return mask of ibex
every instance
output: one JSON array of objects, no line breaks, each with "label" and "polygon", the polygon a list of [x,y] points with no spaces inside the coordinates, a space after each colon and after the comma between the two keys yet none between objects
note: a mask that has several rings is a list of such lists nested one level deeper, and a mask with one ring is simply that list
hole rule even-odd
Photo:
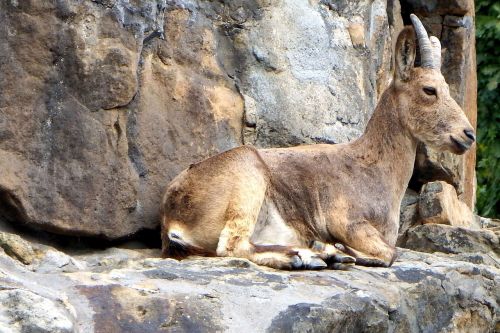
[{"label": "ibex", "polygon": [[[398,233],[400,204],[413,171],[417,145],[420,141],[439,150],[448,150],[456,154],[463,154],[475,141],[474,130],[458,104],[451,98],[448,85],[441,73],[441,45],[436,37],[429,37],[419,18],[411,14],[412,26],[405,27],[399,35],[396,45],[394,78],[391,84],[382,95],[363,135],[355,141],[345,144],[319,144],[287,148],[259,149],[248,146],[241,146],[193,164],[174,178],[167,188],[162,200],[161,217],[163,255],[181,258],[190,254],[241,257],[259,264],[281,269],[303,268],[310,269],[324,268],[329,263],[352,263],[368,266],[391,266],[396,256],[395,244]],[[420,52],[420,67],[414,67],[417,39]]]}]

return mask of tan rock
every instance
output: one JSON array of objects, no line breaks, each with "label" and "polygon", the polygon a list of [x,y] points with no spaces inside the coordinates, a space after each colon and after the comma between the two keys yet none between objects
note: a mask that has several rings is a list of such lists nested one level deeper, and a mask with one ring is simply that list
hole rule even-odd
[{"label": "tan rock", "polygon": [[0,232],[0,246],[7,255],[21,262],[26,265],[28,265],[34,262],[40,256],[40,252],[29,242],[23,239],[19,236],[14,234],[4,232]]},{"label": "tan rock", "polygon": [[429,223],[442,224],[478,229],[479,228],[472,212],[465,203],[459,200],[454,187],[453,186],[442,181],[436,181],[424,185],[420,194],[419,205],[419,213],[420,221],[425,224]]}]

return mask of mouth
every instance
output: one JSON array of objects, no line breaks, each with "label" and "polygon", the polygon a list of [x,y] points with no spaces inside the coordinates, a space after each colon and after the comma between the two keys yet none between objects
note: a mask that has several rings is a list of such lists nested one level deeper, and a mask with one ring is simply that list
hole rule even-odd
[{"label": "mouth", "polygon": [[461,154],[465,153],[471,146],[471,143],[466,142],[457,140],[452,136],[450,136],[450,139],[453,144],[454,149],[456,153]]}]

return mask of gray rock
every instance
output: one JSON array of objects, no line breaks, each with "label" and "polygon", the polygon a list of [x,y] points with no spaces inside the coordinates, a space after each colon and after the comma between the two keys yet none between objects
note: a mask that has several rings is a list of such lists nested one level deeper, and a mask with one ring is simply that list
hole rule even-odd
[{"label": "gray rock", "polygon": [[401,203],[400,210],[400,219],[397,243],[398,246],[402,246],[406,241],[407,235],[407,231],[412,227],[419,224],[418,219],[418,208],[419,194],[411,189],[407,189]]},{"label": "gray rock", "polygon": [[379,95],[390,81],[393,36],[401,27],[400,13],[392,9],[390,23],[386,1],[333,3],[329,1],[197,1],[193,0],[85,1],[64,0],[48,4],[44,1],[0,2],[0,105],[2,112],[0,119],[0,213],[10,221],[64,234],[120,238],[145,228],[154,229],[158,224],[158,207],[163,189],[172,178],[191,163],[244,143],[265,147],[320,142],[345,142],[361,135]]},{"label": "gray rock", "polygon": [[439,224],[426,224],[410,229],[407,234],[408,238],[405,245],[406,248],[429,253],[435,252],[452,253],[456,254],[461,253],[493,253],[500,254],[499,239],[495,233],[487,229],[473,230],[467,228],[457,227]]},{"label": "gray rock", "polygon": [[58,271],[63,272],[73,272],[83,269],[83,264],[63,252],[51,249],[47,249],[38,261],[33,264],[31,268],[32,270],[43,273],[48,272],[54,272]]},{"label": "gray rock", "polygon": [[50,300],[27,290],[17,289],[5,289],[0,291],[0,329],[4,332],[20,333],[28,332],[67,333],[74,332],[73,318],[66,312],[64,308]]},{"label": "gray rock", "polygon": [[[423,253],[399,248],[399,257],[391,268],[372,268],[353,266],[343,270],[303,271],[280,271],[258,266],[244,259],[230,258],[204,258],[194,257],[181,261],[150,257],[143,250],[117,249],[77,255],[82,264],[77,272],[65,273],[55,266],[52,271],[32,271],[26,266],[5,255],[0,253],[0,297],[6,306],[0,312],[0,327],[12,327],[13,318],[23,318],[14,327],[20,330],[21,325],[40,325],[40,332],[156,332],[164,330],[178,332],[388,332],[494,332],[500,316],[500,270],[463,254],[452,255]],[[106,269],[96,263],[107,262]]]}]

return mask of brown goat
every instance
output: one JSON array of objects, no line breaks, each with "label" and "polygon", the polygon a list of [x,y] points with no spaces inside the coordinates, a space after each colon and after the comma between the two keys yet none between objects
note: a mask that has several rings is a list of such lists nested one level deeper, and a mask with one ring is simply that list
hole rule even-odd
[{"label": "brown goat", "polygon": [[[422,142],[438,149],[463,154],[475,141],[473,128],[458,105],[450,96],[448,86],[440,71],[441,46],[437,37],[429,38],[418,17],[411,15],[414,27],[406,27],[399,35],[396,47],[394,80],[383,94],[362,136],[351,143],[332,145],[327,144],[269,149],[258,149],[248,146],[238,147],[192,165],[177,176],[169,185],[163,198],[161,211],[163,255],[181,258],[190,254],[229,256],[247,258],[255,263],[276,268],[324,268],[327,262],[353,263],[370,266],[390,266],[396,258],[395,244],[398,232],[400,204],[413,171],[417,143]],[[420,48],[421,67],[414,67],[417,41]]]}]

